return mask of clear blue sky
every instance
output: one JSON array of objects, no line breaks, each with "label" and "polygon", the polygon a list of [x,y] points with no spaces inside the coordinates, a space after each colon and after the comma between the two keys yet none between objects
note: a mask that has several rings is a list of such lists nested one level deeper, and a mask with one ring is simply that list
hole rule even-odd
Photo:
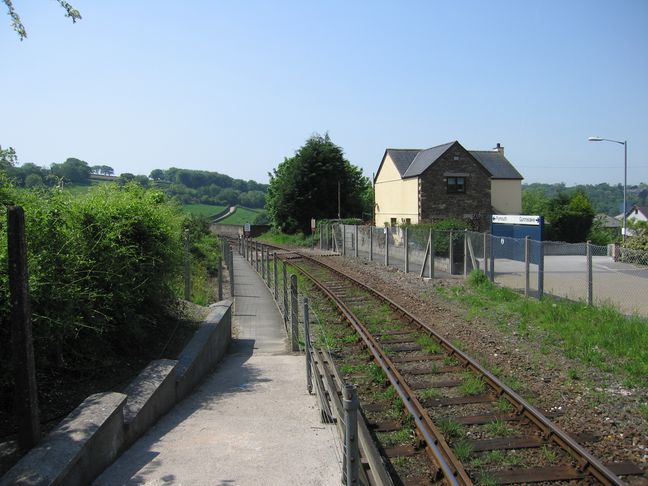
[{"label": "clear blue sky", "polygon": [[343,148],[349,160],[370,175],[376,171],[385,148],[425,148],[457,139],[468,149],[491,149],[498,142],[505,146],[507,156],[525,177],[525,182],[614,183],[623,182],[623,146],[586,140],[591,135],[628,141],[628,184],[648,182],[648,0],[528,1],[230,1],[70,0],[84,18],[74,26],[54,0],[13,0],[30,36],[20,43],[0,3],[4,23],[0,28],[2,115],[0,119],[0,145],[16,147],[20,161],[48,165],[74,156],[94,165],[111,165],[116,171],[148,175],[153,168],[181,167],[216,171],[240,178],[267,182],[267,174],[314,133],[328,131],[333,141]]}]

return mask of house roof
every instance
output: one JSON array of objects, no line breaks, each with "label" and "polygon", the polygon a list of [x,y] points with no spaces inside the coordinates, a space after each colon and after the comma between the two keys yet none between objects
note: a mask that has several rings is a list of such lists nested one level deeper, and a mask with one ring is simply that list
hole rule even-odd
[{"label": "house roof", "polygon": [[648,218],[648,206],[641,206],[635,205],[627,212],[627,216],[637,211],[643,214],[645,216],[644,217]]},{"label": "house roof", "polygon": [[522,175],[515,169],[511,163],[507,160],[503,154],[497,151],[471,151],[470,152],[486,169],[490,173],[494,179],[523,179]]},{"label": "house roof", "polygon": [[394,163],[401,177],[402,177],[414,159],[421,150],[419,149],[398,149],[388,148],[385,152],[390,155],[390,157]]},{"label": "house roof", "polygon": [[600,213],[595,216],[595,220],[599,221],[605,228],[621,228],[622,225],[620,221],[614,217],[608,215],[604,213]]},{"label": "house roof", "polygon": [[418,153],[411,163],[402,177],[407,178],[417,176],[422,173],[439,158],[455,143],[455,141],[436,146],[431,148],[419,151]]}]

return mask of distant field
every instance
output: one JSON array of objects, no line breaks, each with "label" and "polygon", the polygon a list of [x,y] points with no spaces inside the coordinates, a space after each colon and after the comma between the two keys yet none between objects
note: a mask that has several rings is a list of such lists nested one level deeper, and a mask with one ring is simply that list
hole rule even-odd
[{"label": "distant field", "polygon": [[219,220],[219,224],[238,224],[253,223],[255,218],[260,214],[266,211],[262,209],[253,209],[241,207],[239,206],[236,210],[234,214],[220,221]]},{"label": "distant field", "polygon": [[221,212],[226,209],[226,206],[221,206],[202,204],[187,204],[183,205],[183,209],[188,212],[194,215],[199,216],[211,217]]},{"label": "distant field", "polygon": [[96,186],[106,184],[112,183],[108,181],[103,181],[91,180],[89,185],[69,185],[63,186],[64,190],[74,195],[79,195],[87,193],[91,188]]}]

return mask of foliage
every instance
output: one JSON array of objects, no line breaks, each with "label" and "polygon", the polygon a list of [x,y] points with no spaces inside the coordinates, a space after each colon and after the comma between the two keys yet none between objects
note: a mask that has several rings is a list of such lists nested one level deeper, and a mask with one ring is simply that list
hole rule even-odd
[{"label": "foliage", "polygon": [[309,234],[305,235],[301,232],[290,234],[283,233],[274,227],[273,229],[261,235],[257,238],[258,240],[280,245],[288,245],[302,247],[312,247],[314,239],[316,241],[318,237],[317,234],[314,238]]},{"label": "foliage", "polygon": [[[12,28],[18,33],[21,41],[27,38],[27,32],[18,14],[13,5],[12,0],[3,0],[3,2],[7,7],[9,15],[11,19]],[[65,16],[71,19],[73,23],[82,18],[80,12],[67,2],[63,0],[57,0],[61,7],[65,9],[66,13]]]},{"label": "foliage", "polygon": [[507,331],[529,334],[543,346],[560,346],[568,357],[576,358],[585,363],[613,373],[630,383],[648,385],[648,336],[648,319],[637,316],[628,317],[609,306],[589,306],[583,303],[545,297],[541,300],[529,299],[509,289],[487,284],[479,284],[466,287],[439,288],[439,293],[450,299],[464,304],[470,314],[491,318]]},{"label": "foliage", "polygon": [[114,170],[112,167],[105,165],[95,165],[91,167],[91,172],[94,174],[98,174],[102,175],[111,176],[114,174]]},{"label": "foliage", "polygon": [[219,224],[243,224],[248,223],[252,224],[256,219],[260,215],[266,213],[260,209],[256,209],[246,208],[238,206],[235,211],[227,217],[219,221]]},{"label": "foliage", "polygon": [[[183,258],[182,229],[184,217],[179,207],[171,202],[159,191],[145,189],[133,183],[122,187],[113,184],[101,184],[78,196],[59,189],[34,191],[13,189],[4,179],[0,185],[0,201],[4,207],[8,204],[20,204],[25,210],[30,282],[36,355],[39,368],[55,367],[70,370],[80,367],[86,369],[112,356],[148,353],[154,343],[168,339],[173,322],[165,317],[175,304]],[[213,236],[199,224],[189,223],[194,240],[192,251],[195,264],[213,268],[214,252],[218,250]],[[6,323],[9,308],[7,275],[3,272],[0,276],[0,319]],[[7,356],[9,339],[7,326],[0,328],[0,355]],[[6,386],[9,380],[6,369],[0,363],[0,386]],[[6,241],[6,215],[0,221],[0,236]],[[0,264],[6,268],[7,253],[5,245],[0,251]]]},{"label": "foliage", "polygon": [[604,221],[596,217],[595,217],[587,238],[592,244],[597,245],[604,246],[608,244],[611,244],[619,240],[621,235],[620,229],[612,228],[608,228],[604,226]]},{"label": "foliage", "polygon": [[68,158],[65,162],[58,164],[56,163],[51,165],[51,170],[52,174],[64,180],[64,181],[79,184],[88,184],[90,180],[91,170],[87,162],[74,158]]},{"label": "foliage", "polygon": [[[528,214],[544,214],[542,206],[536,203],[554,198],[560,193],[572,194],[580,190],[586,194],[595,212],[615,216],[623,211],[623,184],[611,185],[607,183],[602,183],[594,185],[578,185],[571,187],[566,187],[564,183],[554,184],[534,183],[523,185],[523,213]],[[627,207],[631,208],[634,204],[645,205],[648,198],[648,186],[645,182],[637,185],[627,185]]]},{"label": "foliage", "polygon": [[550,225],[547,229],[547,239],[555,241],[562,241],[573,243],[586,241],[594,219],[594,212],[585,193],[579,190],[570,196],[565,193],[560,193],[555,197],[549,201],[547,208],[546,215]]},{"label": "foliage", "polygon": [[218,214],[223,212],[227,208],[224,206],[218,206],[202,204],[187,204],[182,206],[185,211],[193,215],[198,216],[203,216],[209,218],[213,217]]},{"label": "foliage", "polygon": [[268,190],[267,207],[272,223],[283,232],[292,233],[299,231],[309,232],[311,218],[322,219],[338,214],[338,183],[339,187],[341,217],[361,217],[365,209],[363,205],[363,196],[370,186],[369,180],[362,175],[361,169],[352,165],[344,157],[342,149],[333,143],[327,133],[325,136],[315,135],[311,136],[302,147],[298,149],[293,157],[285,159],[270,175],[270,184]]},{"label": "foliage", "polygon": [[14,148],[10,147],[4,150],[0,145],[0,172],[8,173],[17,163],[17,156]]}]

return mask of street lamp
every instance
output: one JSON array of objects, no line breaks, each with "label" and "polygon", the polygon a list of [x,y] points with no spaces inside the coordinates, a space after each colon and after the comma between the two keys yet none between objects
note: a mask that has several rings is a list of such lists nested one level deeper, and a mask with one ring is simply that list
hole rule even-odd
[{"label": "street lamp", "polygon": [[626,203],[627,181],[627,141],[622,141],[607,139],[599,137],[589,137],[588,140],[592,142],[606,141],[620,144],[624,146],[624,179],[623,202],[623,221],[622,236],[623,242],[625,245],[625,238],[627,229],[626,226],[626,214],[627,210]]}]

